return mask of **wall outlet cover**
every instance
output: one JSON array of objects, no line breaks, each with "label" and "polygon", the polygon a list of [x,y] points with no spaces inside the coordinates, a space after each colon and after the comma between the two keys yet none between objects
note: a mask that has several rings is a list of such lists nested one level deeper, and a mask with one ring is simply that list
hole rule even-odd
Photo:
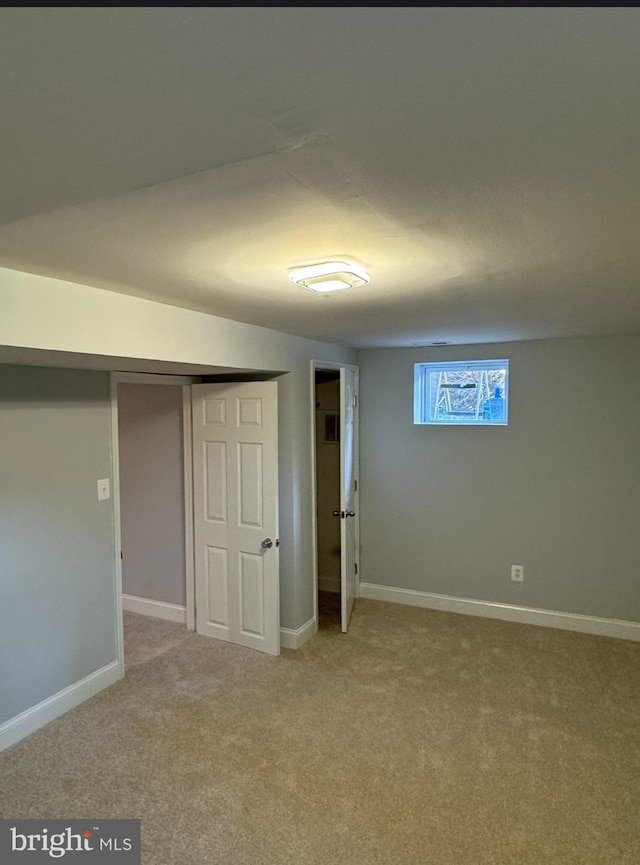
[{"label": "wall outlet cover", "polygon": [[524,582],[524,566],[520,565],[511,565],[511,577],[512,581]]}]

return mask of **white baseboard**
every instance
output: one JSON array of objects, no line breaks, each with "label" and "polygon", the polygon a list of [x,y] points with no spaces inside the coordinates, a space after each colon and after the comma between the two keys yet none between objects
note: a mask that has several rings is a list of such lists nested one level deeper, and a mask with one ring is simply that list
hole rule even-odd
[{"label": "white baseboard", "polygon": [[499,619],[508,621],[574,631],[635,641],[640,641],[640,622],[612,619],[491,602],[390,587],[362,582],[360,586],[360,597],[456,613]]},{"label": "white baseboard", "polygon": [[302,647],[317,631],[317,623],[315,618],[311,618],[306,623],[296,630],[281,627],[280,632],[280,643],[282,648],[297,649]]},{"label": "white baseboard", "polygon": [[118,661],[114,661],[81,680],[51,696],[15,717],[0,725],[0,751],[6,749],[114,683],[123,676],[122,666]]},{"label": "white baseboard", "polygon": [[318,577],[318,590],[323,591],[335,593],[340,593],[341,589],[341,583],[340,579]]},{"label": "white baseboard", "polygon": [[123,593],[122,600],[123,611],[149,616],[183,624],[187,623],[186,607],[184,606],[129,595]]}]

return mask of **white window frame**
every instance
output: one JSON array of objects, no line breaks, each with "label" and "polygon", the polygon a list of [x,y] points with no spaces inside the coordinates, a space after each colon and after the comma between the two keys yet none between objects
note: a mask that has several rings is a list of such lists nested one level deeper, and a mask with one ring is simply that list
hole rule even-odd
[{"label": "white window frame", "polygon": [[[427,362],[414,364],[414,425],[455,426],[508,426],[509,378],[509,359],[491,359],[489,360],[450,361],[444,362]],[[500,420],[486,420],[480,411],[476,417],[461,417],[457,420],[446,420],[430,417],[432,402],[430,390],[431,374],[436,373],[458,372],[468,370],[484,372],[498,369],[505,370],[504,398],[504,418]]]}]

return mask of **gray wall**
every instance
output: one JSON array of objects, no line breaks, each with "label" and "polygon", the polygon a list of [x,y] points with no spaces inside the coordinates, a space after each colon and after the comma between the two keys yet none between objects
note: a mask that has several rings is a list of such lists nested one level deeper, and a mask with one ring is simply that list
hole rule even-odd
[{"label": "gray wall", "polygon": [[[361,351],[361,574],[364,582],[484,600],[635,621],[640,621],[640,534],[638,527],[640,483],[640,336],[548,340],[522,343],[421,349],[391,349]],[[497,428],[413,426],[412,419],[414,362],[505,357],[510,359],[509,426]],[[510,581],[510,565],[525,566],[525,583]]]},{"label": "gray wall", "polygon": [[111,476],[109,381],[107,373],[0,366],[0,595],[0,724],[116,659],[112,501],[97,501],[96,480]]},{"label": "gray wall", "polygon": [[169,385],[118,384],[118,408],[122,550],[123,593],[145,598],[184,606],[186,602],[183,421],[182,387]]}]

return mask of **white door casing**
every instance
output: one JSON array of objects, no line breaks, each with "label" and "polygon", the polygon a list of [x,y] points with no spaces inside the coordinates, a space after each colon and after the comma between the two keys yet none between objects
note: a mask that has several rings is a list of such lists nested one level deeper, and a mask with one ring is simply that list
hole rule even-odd
[{"label": "white door casing", "polygon": [[195,538],[196,632],[277,655],[280,651],[279,604],[277,422],[277,382],[261,382],[193,385],[194,534]]},{"label": "white door casing", "polygon": [[357,499],[355,470],[357,458],[357,425],[355,421],[356,389],[357,372],[349,367],[341,367],[340,372],[340,455],[341,459],[340,476],[341,548],[341,631],[346,634],[357,591],[356,562],[357,536]]}]

